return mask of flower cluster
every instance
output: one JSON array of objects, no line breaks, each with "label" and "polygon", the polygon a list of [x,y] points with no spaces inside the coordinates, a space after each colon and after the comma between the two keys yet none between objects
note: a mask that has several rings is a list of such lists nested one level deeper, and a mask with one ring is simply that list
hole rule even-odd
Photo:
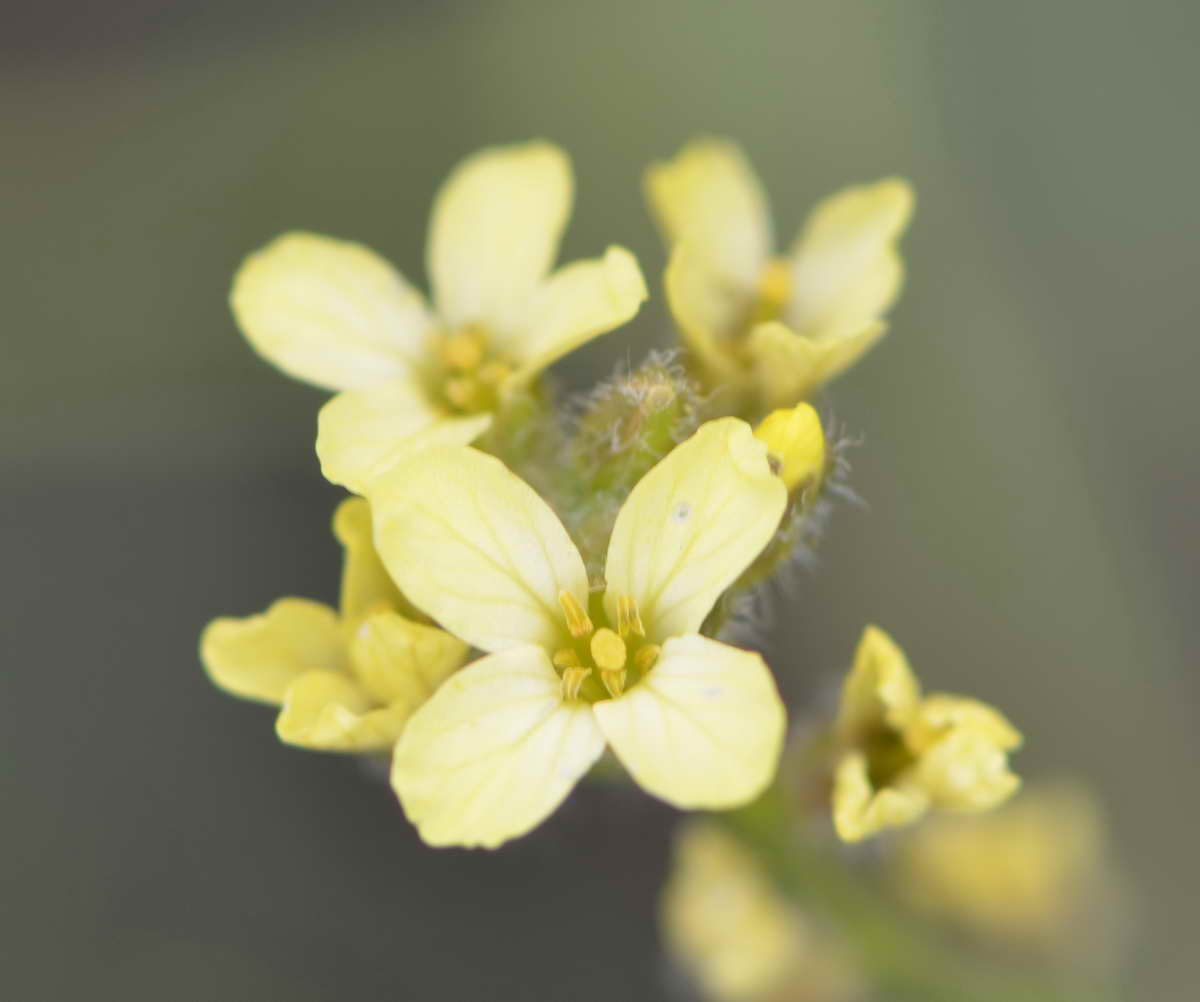
[{"label": "flower cluster", "polygon": [[[286,233],[247,259],[234,278],[231,300],[236,321],[255,350],[287,374],[334,392],[317,419],[316,450],[324,476],[354,493],[337,511],[333,529],[346,551],[340,608],[289,597],[246,619],[218,618],[204,631],[200,654],[213,682],[235,695],[278,705],[280,739],[314,749],[390,754],[391,783],[408,817],[428,844],[496,847],[542,823],[602,756],[610,756],[645,791],[681,809],[729,809],[750,803],[772,785],[785,747],[786,713],[773,674],[760,654],[720,639],[747,597],[809,548],[846,473],[842,450],[809,398],[879,342],[903,278],[896,245],[913,209],[908,184],[894,178],[844,191],[818,205],[786,256],[775,256],[765,197],[744,155],[729,141],[701,140],[646,172],[646,196],[669,247],[664,287],[683,347],[624,370],[588,395],[563,398],[545,371],[567,353],[631,320],[649,293],[633,254],[615,245],[593,259],[554,265],[574,194],[569,160],[545,141],[482,150],[455,167],[434,200],[426,249],[429,298],[378,255],[361,245],[307,233]],[[975,810],[999,803],[1018,785],[1005,756],[1020,739],[1000,714],[968,699],[920,695],[902,654],[880,631],[865,635],[836,720],[827,722],[833,824],[846,841],[913,820],[932,807]]]}]

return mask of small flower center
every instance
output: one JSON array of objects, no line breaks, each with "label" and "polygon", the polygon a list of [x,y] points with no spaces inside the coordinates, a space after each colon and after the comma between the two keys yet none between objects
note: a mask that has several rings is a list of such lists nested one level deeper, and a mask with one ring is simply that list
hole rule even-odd
[{"label": "small flower center", "polygon": [[500,387],[512,371],[506,363],[489,356],[487,339],[477,327],[468,326],[440,338],[437,344],[437,352],[443,365],[440,386],[441,393],[448,405],[457,412],[470,413],[495,409],[499,398]]},{"label": "small flower center", "polygon": [[752,323],[759,323],[779,319],[783,314],[791,297],[792,289],[791,263],[784,259],[777,258],[770,261],[760,277],[757,290],[757,297],[753,312]]},{"label": "small flower center", "polygon": [[[662,648],[645,640],[645,630],[636,602],[629,596],[618,597],[616,630],[606,624],[596,628],[590,615],[572,594],[562,590],[559,595],[559,602],[572,643],[556,651],[552,659],[561,676],[564,698],[568,700],[584,699],[592,703],[599,699],[620,697],[629,683],[632,670],[635,682],[649,672],[658,658]],[[598,603],[595,613],[603,617],[603,606]],[[597,685],[593,676],[597,676],[604,689]]]}]

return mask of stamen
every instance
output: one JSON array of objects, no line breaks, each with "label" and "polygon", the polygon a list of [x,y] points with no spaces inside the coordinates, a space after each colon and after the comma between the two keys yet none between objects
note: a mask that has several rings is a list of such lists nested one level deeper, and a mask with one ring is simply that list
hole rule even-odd
[{"label": "stamen", "polygon": [[450,403],[463,410],[470,409],[476,400],[479,388],[478,383],[474,379],[464,376],[456,376],[446,380],[443,386],[443,392]]},{"label": "stamen", "polygon": [[596,631],[591,640],[590,647],[593,659],[596,665],[605,672],[617,672],[624,668],[628,651],[624,642],[612,629],[605,627]]},{"label": "stamen", "polygon": [[622,695],[627,676],[627,672],[624,668],[618,671],[607,670],[601,671],[600,676],[603,683],[612,698],[617,698]]},{"label": "stamen", "polygon": [[581,661],[576,651],[572,648],[567,648],[563,648],[554,653],[552,661],[555,667],[562,669],[581,667]]},{"label": "stamen", "polygon": [[634,658],[634,664],[643,675],[653,667],[661,653],[661,646],[653,644],[647,644],[638,650]]},{"label": "stamen", "polygon": [[449,335],[441,345],[442,357],[451,368],[464,372],[474,369],[481,363],[485,354],[485,346],[483,338],[476,332],[468,328]]},{"label": "stamen", "polygon": [[495,386],[501,383],[513,372],[509,365],[493,360],[481,365],[475,374],[482,383]]},{"label": "stamen", "polygon": [[761,276],[758,289],[760,299],[770,312],[781,310],[787,303],[791,296],[792,277],[789,262],[781,259],[775,259],[770,262]]},{"label": "stamen", "polygon": [[593,625],[586,612],[575,597],[575,596],[563,589],[558,596],[559,603],[562,609],[568,630],[573,637],[585,637],[593,631]]},{"label": "stamen", "polygon": [[644,636],[645,632],[636,601],[630,596],[623,595],[618,598],[617,609],[618,631],[621,638],[627,637],[631,632],[639,636]]},{"label": "stamen", "polygon": [[571,701],[577,700],[582,686],[591,673],[592,669],[584,667],[569,667],[562,674],[562,692],[564,700]]}]

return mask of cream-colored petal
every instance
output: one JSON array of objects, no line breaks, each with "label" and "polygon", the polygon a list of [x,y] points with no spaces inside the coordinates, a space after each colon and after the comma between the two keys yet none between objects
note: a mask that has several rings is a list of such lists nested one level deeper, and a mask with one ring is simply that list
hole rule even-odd
[{"label": "cream-colored petal", "polygon": [[829,198],[816,207],[795,244],[792,257],[792,292],[786,318],[795,331],[818,339],[860,331],[871,327],[895,301],[903,281],[903,266],[895,245],[912,215],[913,193],[907,182],[893,177],[868,186],[849,188]]},{"label": "cream-colored petal", "polygon": [[819,340],[796,334],[790,327],[778,322],[769,322],[754,326],[747,338],[747,348],[756,383],[767,406],[771,408],[790,406],[813,395],[818,389],[850,367],[886,333],[886,325],[878,321],[854,332]]},{"label": "cream-colored petal", "polygon": [[995,746],[1006,751],[1018,748],[1023,743],[1022,735],[1000,712],[983,702],[970,698],[938,693],[930,695],[922,700],[915,718],[910,721],[904,732],[905,743],[913,753],[917,754],[955,728],[966,728],[979,731]]},{"label": "cream-colored petal", "polygon": [[719,596],[760,553],[774,534],[787,503],[787,490],[770,469],[766,445],[755,438],[749,426],[735,417],[708,422],[657,464],[633,489],[617,517],[607,553],[605,602],[611,621],[617,622],[617,601],[625,594],[637,601],[648,637],[658,644],[667,638],[697,631]]},{"label": "cream-colored petal", "polygon": [[339,672],[315,671],[301,676],[289,686],[276,725],[276,734],[285,743],[316,750],[360,753],[382,751],[390,748],[399,736],[411,712],[407,706],[379,706],[361,685],[348,675]]},{"label": "cream-colored petal", "polygon": [[405,375],[380,385],[340,394],[325,404],[319,413],[316,449],[324,476],[332,482],[362,494],[371,480],[408,455],[433,446],[469,443],[489,427],[492,419],[490,412],[458,417],[432,402],[415,376]]},{"label": "cream-colored petal", "polygon": [[721,139],[703,138],[692,141],[670,161],[653,164],[646,172],[644,181],[647,198],[668,246],[683,240],[692,241],[717,272],[740,287],[753,287],[767,262],[772,246],[770,217],[763,188],[742,150],[733,142]]},{"label": "cream-colored petal", "polygon": [[561,235],[570,213],[574,189],[568,157],[555,145],[537,141],[513,146],[487,148],[466,158],[453,170],[436,197],[431,217],[427,264],[438,311],[451,329],[473,323],[498,332],[507,332],[556,258]]},{"label": "cream-colored petal", "polygon": [[759,655],[694,634],[668,640],[652,670],[619,698],[594,704],[597,722],[616,755],[643,789],[680,808],[729,808],[750,801],[767,786],[775,774],[786,726],[786,713],[770,671]]},{"label": "cream-colored petal", "polygon": [[350,644],[351,668],[360,683],[377,702],[406,707],[412,712],[426,701],[444,680],[465,661],[468,649],[465,643],[440,629],[412,621],[395,612],[385,611],[369,615],[358,627]]},{"label": "cream-colored petal", "polygon": [[404,607],[404,601],[398,589],[387,573],[374,547],[372,522],[369,504],[363,497],[351,497],[343,500],[336,509],[333,520],[333,531],[344,550],[339,606],[343,631],[352,636],[363,616],[382,608],[396,610]]},{"label": "cream-colored petal", "polygon": [[672,250],[664,277],[665,294],[673,317],[687,345],[715,382],[728,382],[740,378],[739,364],[732,350],[733,338],[745,322],[753,306],[753,290],[732,280],[715,267],[696,242],[683,240]]},{"label": "cream-colored petal", "polygon": [[493,651],[532,642],[554,650],[566,635],[558,598],[565,589],[586,609],[588,598],[588,581],[582,559],[556,515],[536,493],[495,458],[466,447],[430,449],[409,458],[369,485],[368,494],[376,520],[376,545],[388,571],[409,600],[451,632],[484,651]]},{"label": "cream-colored petal", "polygon": [[646,285],[635,257],[622,247],[609,247],[602,258],[575,262],[556,271],[534,294],[526,317],[515,332],[498,345],[499,350],[519,366],[514,378],[518,383],[531,378],[580,345],[623,324],[633,317],[647,296]]},{"label": "cream-colored petal", "polygon": [[237,322],[255,350],[288,374],[329,390],[362,388],[403,374],[426,352],[426,341],[433,324],[422,296],[387,262],[363,245],[297,231],[282,236],[248,257],[235,276],[230,300]]},{"label": "cream-colored petal", "polygon": [[857,842],[890,828],[900,827],[913,823],[928,811],[930,805],[928,795],[910,780],[876,790],[870,781],[867,759],[861,752],[852,752],[843,757],[835,771],[833,797],[833,820],[838,836],[847,842]]},{"label": "cream-colored petal", "polygon": [[397,747],[392,766],[392,783],[410,820],[428,844],[493,848],[532,829],[554,811],[603,751],[604,743],[589,704],[563,701],[561,683],[544,649],[529,644],[485,657],[453,675],[411,719]]},{"label": "cream-colored petal", "polygon": [[885,631],[870,624],[864,630],[855,653],[853,665],[843,684],[835,732],[842,743],[858,742],[885,725],[898,735],[915,719],[920,701],[920,687],[903,651]]},{"label": "cream-colored petal", "polygon": [[972,812],[986,810],[996,806],[1014,794],[1020,786],[1020,778],[1010,771],[1006,751],[995,743],[985,729],[963,726],[954,729],[922,753],[915,767],[916,779],[935,805],[943,809]]},{"label": "cream-colored petal", "polygon": [[288,687],[297,677],[313,669],[341,671],[346,666],[345,650],[336,615],[327,605],[300,598],[282,598],[272,604],[266,612],[243,618],[222,617],[210,622],[202,634],[200,646],[201,659],[211,679],[221,688],[240,697],[273,704],[281,703]]}]

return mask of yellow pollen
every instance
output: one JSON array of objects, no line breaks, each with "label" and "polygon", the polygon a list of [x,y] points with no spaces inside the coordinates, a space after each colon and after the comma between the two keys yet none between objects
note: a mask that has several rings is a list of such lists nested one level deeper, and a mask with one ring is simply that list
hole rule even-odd
[{"label": "yellow pollen", "polygon": [[568,630],[573,637],[585,637],[593,631],[593,625],[586,612],[575,597],[575,596],[563,589],[558,596],[559,603],[562,609]]},{"label": "yellow pollen", "polygon": [[485,346],[483,338],[476,332],[468,328],[453,333],[444,340],[441,346],[441,354],[446,363],[452,368],[464,372],[474,369],[482,362],[485,354]]},{"label": "yellow pollen", "polygon": [[622,639],[609,628],[605,627],[596,631],[591,639],[590,648],[594,662],[604,672],[619,672],[624,668],[627,655],[626,645]]},{"label": "yellow pollen", "polygon": [[634,659],[634,663],[638,670],[643,674],[649,671],[655,664],[661,652],[660,645],[648,644],[639,649],[636,654]]},{"label": "yellow pollen", "polygon": [[781,310],[790,298],[792,281],[790,263],[782,259],[774,259],[768,264],[759,281],[758,292],[760,300],[773,311]]},{"label": "yellow pollen", "polygon": [[583,684],[591,673],[590,668],[576,666],[567,668],[562,675],[562,691],[565,701],[573,701],[577,699]]},{"label": "yellow pollen", "polygon": [[576,668],[581,666],[580,658],[574,649],[569,647],[558,650],[553,656],[552,661],[555,666],[561,669]]},{"label": "yellow pollen", "polygon": [[473,378],[462,376],[456,376],[446,380],[443,386],[443,390],[446,397],[453,405],[462,409],[469,409],[476,399],[478,391],[478,384]]},{"label": "yellow pollen", "polygon": [[618,631],[621,638],[627,637],[632,633],[638,636],[645,636],[645,631],[636,601],[632,597],[623,595],[618,598],[617,609]]},{"label": "yellow pollen", "polygon": [[603,683],[612,698],[616,699],[622,695],[627,675],[626,670],[623,669],[619,670],[605,670],[601,671],[600,676]]}]

